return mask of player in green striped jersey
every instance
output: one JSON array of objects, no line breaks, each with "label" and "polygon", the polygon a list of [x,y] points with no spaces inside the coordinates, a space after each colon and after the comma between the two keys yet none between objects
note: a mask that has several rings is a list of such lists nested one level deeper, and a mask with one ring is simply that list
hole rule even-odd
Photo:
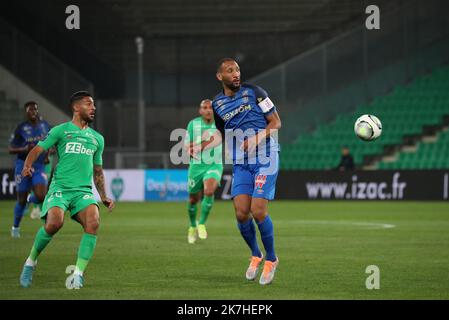
[{"label": "player in green striped jersey", "polygon": [[[188,174],[188,188],[189,196],[188,211],[190,222],[190,226],[188,230],[188,242],[192,244],[196,242],[197,236],[202,240],[207,239],[206,222],[214,202],[214,194],[220,183],[223,170],[223,166],[221,156],[221,144],[215,147],[206,150],[207,145],[213,141],[212,137],[216,130],[213,113],[211,100],[207,99],[200,102],[199,113],[201,116],[194,119],[189,122],[187,129],[186,143],[190,159]],[[199,221],[197,226],[197,204],[201,199],[202,194],[201,211]]]},{"label": "player in green striped jersey", "polygon": [[24,287],[30,287],[32,280],[32,276],[37,264],[37,258],[40,254],[63,225],[65,211],[70,211],[71,218],[80,223],[84,230],[79,247],[76,265],[71,284],[72,288],[78,289],[82,287],[84,281],[83,274],[94,252],[99,224],[99,208],[92,191],[92,178],[103,203],[111,212],[115,202],[106,196],[102,163],[102,155],[104,147],[104,139],[102,135],[89,127],[95,116],[95,105],[92,97],[87,91],[80,91],[72,95],[70,102],[73,114],[72,120],[57,126],[50,130],[46,138],[31,150],[25,161],[22,176],[30,176],[32,172],[32,165],[41,153],[55,145],[59,159],[49,189],[44,201],[41,216],[45,224],[37,233],[31,252],[25,263],[20,279],[20,284]]}]

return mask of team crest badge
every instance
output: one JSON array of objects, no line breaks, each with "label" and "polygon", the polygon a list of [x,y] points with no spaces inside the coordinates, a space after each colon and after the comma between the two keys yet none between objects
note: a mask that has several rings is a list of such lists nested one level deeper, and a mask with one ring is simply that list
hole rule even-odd
[{"label": "team crest badge", "polygon": [[266,180],[267,176],[265,175],[258,175],[255,180],[255,184],[256,188],[260,188],[259,189],[263,188],[263,187],[266,182]]}]

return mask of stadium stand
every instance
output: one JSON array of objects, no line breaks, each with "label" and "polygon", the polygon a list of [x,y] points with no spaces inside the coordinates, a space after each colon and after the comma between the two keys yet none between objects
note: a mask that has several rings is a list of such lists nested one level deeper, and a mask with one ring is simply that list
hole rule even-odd
[{"label": "stadium stand", "polygon": [[[360,167],[367,157],[384,154],[385,147],[403,144],[404,136],[421,135],[425,126],[442,126],[444,117],[449,114],[449,65],[435,70],[430,74],[418,78],[407,86],[398,86],[388,95],[375,98],[370,104],[359,106],[355,112],[338,115],[332,123],[319,125],[313,133],[301,135],[293,144],[285,145],[281,154],[281,166],[285,169],[332,169],[337,165],[341,147],[348,146],[354,157],[355,163]],[[402,168],[449,168],[449,132],[442,132],[436,143],[419,143],[418,151],[414,153],[401,152],[398,161],[389,163],[379,162],[379,168],[383,169]],[[379,117],[383,123],[383,134],[381,138],[372,142],[364,142],[356,139],[353,130],[353,125],[358,116],[365,113],[373,114]]]},{"label": "stadium stand", "polygon": [[[0,5],[0,16],[35,41],[94,84],[97,98],[106,99],[133,99],[136,95],[135,75],[137,67],[135,36],[142,36],[145,40],[144,66],[146,79],[145,86],[146,104],[154,106],[192,106],[203,99],[205,94],[214,95],[218,87],[212,75],[216,62],[224,56],[239,56],[244,62],[245,77],[251,77],[302,52],[360,24],[365,15],[363,4],[358,0],[297,1],[293,0],[271,1],[259,1],[255,0],[226,2],[203,0],[195,1],[195,6],[189,7],[181,0],[153,1],[131,0],[82,0],[75,3],[80,7],[82,24],[80,30],[68,33],[64,23],[66,6],[73,3],[69,1],[58,1],[48,5],[21,0]],[[394,2],[386,0],[380,0],[376,3],[382,6],[382,12],[386,13],[399,5]],[[251,20],[246,12],[251,6]]]},{"label": "stadium stand", "polygon": [[22,114],[17,101],[6,98],[6,94],[4,91],[0,91],[0,110],[3,110],[0,113],[0,123],[2,124],[0,127],[0,150],[3,150],[0,153],[0,163],[6,167],[12,167],[13,159],[5,150],[7,150],[10,136],[13,131],[15,126],[23,119],[23,114]]},{"label": "stadium stand", "polygon": [[444,130],[438,134],[436,142],[419,142],[416,152],[401,152],[397,160],[392,162],[379,162],[379,169],[444,169],[449,168],[449,130]]}]

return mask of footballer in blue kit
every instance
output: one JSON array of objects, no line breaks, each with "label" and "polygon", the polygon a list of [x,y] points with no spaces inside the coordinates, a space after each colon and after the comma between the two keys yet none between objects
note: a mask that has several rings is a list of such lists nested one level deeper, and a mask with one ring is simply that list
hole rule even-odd
[{"label": "footballer in blue kit", "polygon": [[33,167],[34,171],[31,177],[23,177],[21,175],[25,159],[31,149],[40,141],[46,137],[50,129],[49,123],[39,118],[38,107],[37,103],[33,101],[28,101],[24,106],[27,120],[18,125],[11,137],[9,149],[9,153],[17,155],[15,166],[15,178],[17,194],[17,202],[14,211],[14,219],[13,226],[11,230],[11,236],[14,238],[20,238],[20,223],[26,208],[28,194],[33,191],[30,201],[36,204],[42,203],[47,192],[47,177],[45,171],[45,163],[48,161],[47,154],[42,154],[34,164]]},{"label": "footballer in blue kit", "polygon": [[[222,84],[223,90],[213,99],[213,107],[216,126],[224,137],[228,153],[232,157],[233,175],[231,195],[233,200],[238,227],[242,236],[251,250],[251,261],[246,273],[246,278],[253,281],[257,276],[260,265],[265,260],[263,270],[259,280],[260,284],[264,285],[272,282],[279,260],[275,253],[274,242],[273,223],[268,213],[268,202],[274,199],[276,181],[279,168],[279,157],[280,147],[277,141],[277,131],[281,126],[281,121],[275,106],[268,96],[267,92],[258,86],[240,82],[240,67],[234,59],[224,58],[218,62],[216,77]],[[258,246],[255,226],[253,218],[259,230],[266,253],[265,258]]]}]

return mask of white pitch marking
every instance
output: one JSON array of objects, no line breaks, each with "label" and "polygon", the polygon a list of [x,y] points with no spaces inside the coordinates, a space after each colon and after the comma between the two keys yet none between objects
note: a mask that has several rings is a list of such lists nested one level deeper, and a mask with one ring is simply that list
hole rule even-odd
[{"label": "white pitch marking", "polygon": [[333,225],[350,225],[364,227],[369,227],[383,229],[389,229],[394,228],[397,226],[393,224],[379,223],[361,222],[341,221],[337,221],[315,220],[293,220],[295,221],[290,221],[287,223],[306,224],[312,224]]}]

